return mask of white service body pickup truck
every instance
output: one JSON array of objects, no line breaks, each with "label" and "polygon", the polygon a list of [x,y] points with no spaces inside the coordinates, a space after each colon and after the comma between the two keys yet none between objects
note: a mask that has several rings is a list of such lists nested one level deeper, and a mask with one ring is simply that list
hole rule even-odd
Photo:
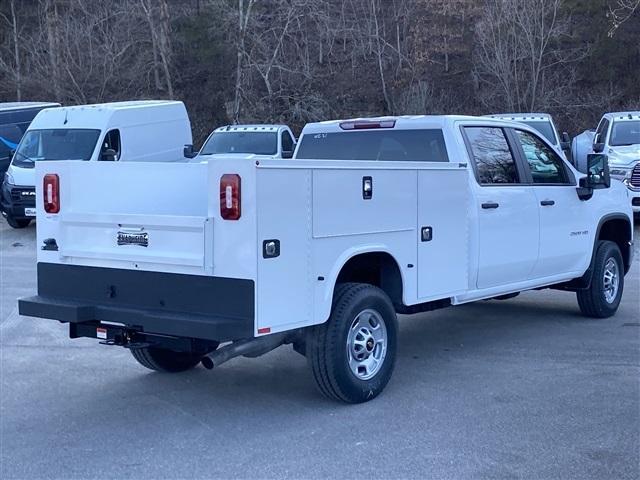
[{"label": "white service body pickup truck", "polygon": [[[20,314],[70,322],[70,337],[95,337],[106,343],[128,347],[138,362],[156,371],[182,371],[201,363],[209,369],[237,355],[257,356],[287,342],[307,357],[320,391],[331,398],[354,403],[372,399],[385,387],[393,369],[397,345],[397,313],[415,313],[487,298],[507,298],[524,290],[548,287],[575,291],[583,314],[602,318],[616,313],[632,254],[632,215],[622,183],[609,184],[605,155],[592,155],[589,177],[574,170],[533,128],[493,119],[449,116],[425,116],[338,121],[309,124],[304,128],[293,160],[263,160],[248,162],[220,158],[209,163],[148,165],[106,162],[38,162],[38,295],[19,300]],[[543,162],[554,168],[531,170]]]}]

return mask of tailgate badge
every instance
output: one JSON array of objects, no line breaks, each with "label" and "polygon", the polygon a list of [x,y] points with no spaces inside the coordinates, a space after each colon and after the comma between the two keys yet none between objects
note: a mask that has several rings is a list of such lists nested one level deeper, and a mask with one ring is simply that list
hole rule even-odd
[{"label": "tailgate badge", "polygon": [[117,243],[119,246],[126,245],[135,245],[144,247],[148,247],[149,241],[149,237],[147,232],[143,232],[141,229],[132,231],[130,230],[119,230],[117,233]]}]

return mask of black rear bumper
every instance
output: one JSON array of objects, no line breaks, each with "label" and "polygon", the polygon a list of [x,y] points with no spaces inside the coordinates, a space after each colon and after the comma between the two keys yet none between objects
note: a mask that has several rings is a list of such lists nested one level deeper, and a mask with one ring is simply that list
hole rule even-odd
[{"label": "black rear bumper", "polygon": [[46,318],[72,323],[92,323],[97,321],[116,322],[140,332],[217,341],[221,342],[254,336],[254,302],[255,288],[252,280],[95,267],[38,263],[38,296],[19,299],[19,313],[26,316]]}]

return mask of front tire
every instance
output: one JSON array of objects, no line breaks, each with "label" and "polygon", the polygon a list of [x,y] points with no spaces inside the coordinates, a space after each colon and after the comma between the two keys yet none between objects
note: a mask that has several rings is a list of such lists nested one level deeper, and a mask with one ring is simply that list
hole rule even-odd
[{"label": "front tire", "polygon": [[8,225],[15,229],[21,229],[25,228],[30,224],[31,220],[29,219],[17,219],[9,215],[8,214],[6,218]]},{"label": "front tire", "polygon": [[355,283],[345,283],[336,286],[330,318],[326,323],[310,328],[306,343],[306,354],[318,388],[328,398],[349,403],[361,403],[375,398],[386,386],[394,369],[397,346],[397,317],[391,301],[384,291],[372,285]]},{"label": "front tire", "polygon": [[591,283],[589,288],[577,291],[577,299],[582,314],[588,317],[599,318],[607,318],[615,314],[620,304],[624,285],[624,266],[620,249],[616,243],[609,241],[600,241],[597,246],[594,259]]},{"label": "front tire", "polygon": [[143,366],[151,370],[170,373],[177,373],[186,371],[191,369],[198,365],[202,359],[204,355],[191,352],[178,352],[166,349],[154,347],[147,347],[143,348],[130,349],[132,355],[137,362]]}]

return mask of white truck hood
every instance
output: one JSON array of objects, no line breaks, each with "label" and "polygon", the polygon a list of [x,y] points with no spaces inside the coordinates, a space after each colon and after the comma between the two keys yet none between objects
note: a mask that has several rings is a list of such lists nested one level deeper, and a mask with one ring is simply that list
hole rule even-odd
[{"label": "white truck hood", "polygon": [[635,145],[610,147],[607,152],[610,165],[631,167],[636,161],[640,160],[640,143]]},{"label": "white truck hood", "polygon": [[35,186],[35,168],[27,168],[15,166],[13,163],[9,165],[8,173],[13,179],[14,184],[18,186]]}]

